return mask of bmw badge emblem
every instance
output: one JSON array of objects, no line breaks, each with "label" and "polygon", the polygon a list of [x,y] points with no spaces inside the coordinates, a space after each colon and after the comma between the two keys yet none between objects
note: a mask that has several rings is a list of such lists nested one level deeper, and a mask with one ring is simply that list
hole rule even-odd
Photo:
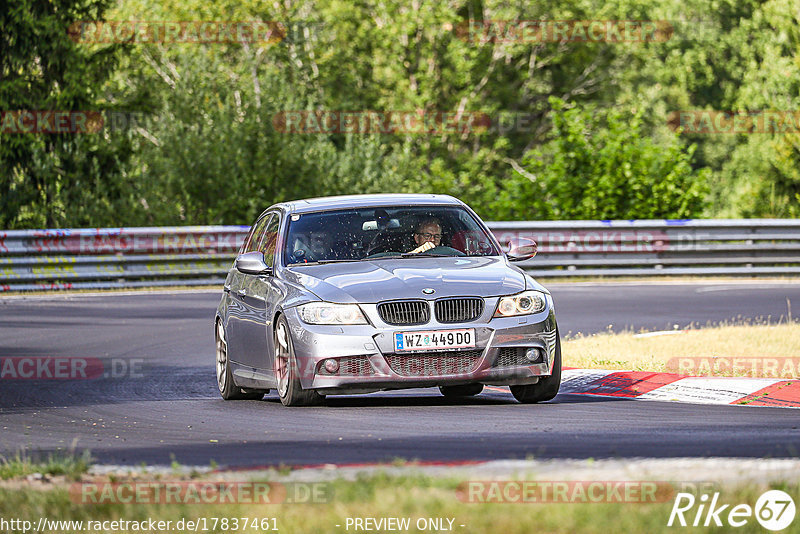
[{"label": "bmw badge emblem", "polygon": [[435,290],[432,288],[424,288],[422,291],[423,294],[430,295],[435,293]]}]

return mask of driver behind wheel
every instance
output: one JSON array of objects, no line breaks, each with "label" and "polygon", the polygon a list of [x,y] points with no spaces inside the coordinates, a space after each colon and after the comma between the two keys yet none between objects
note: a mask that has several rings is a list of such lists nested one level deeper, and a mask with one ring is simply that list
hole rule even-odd
[{"label": "driver behind wheel", "polygon": [[294,246],[294,251],[292,257],[294,263],[306,263],[328,259],[331,254],[331,250],[329,244],[329,237],[327,233],[318,231],[312,231],[304,234],[300,234],[295,241]]},{"label": "driver behind wheel", "polygon": [[429,218],[420,222],[415,228],[413,232],[413,239],[418,246],[414,249],[409,253],[421,253],[440,245],[442,238],[442,226],[438,219],[434,218]]}]

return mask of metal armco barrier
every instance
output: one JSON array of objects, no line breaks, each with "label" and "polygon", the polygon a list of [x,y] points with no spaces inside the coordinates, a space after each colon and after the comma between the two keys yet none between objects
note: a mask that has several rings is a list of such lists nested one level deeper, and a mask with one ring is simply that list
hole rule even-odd
[{"label": "metal armco barrier", "polygon": [[565,277],[578,276],[735,275],[752,276],[800,274],[800,219],[708,219],[702,220],[565,221],[497,222],[488,224],[501,243],[515,236],[533,238],[540,247],[536,257],[519,265],[538,277],[554,276]]},{"label": "metal armco barrier", "polygon": [[249,226],[196,226],[190,227],[116,228],[94,229],[28,230],[0,232],[0,292],[33,290],[80,289],[151,286],[200,285],[221,283],[235,255],[249,230]]},{"label": "metal armco barrier", "polygon": [[[751,219],[744,220],[540,221],[488,223],[502,244],[514,237],[532,238],[539,244],[539,255],[518,265],[539,277],[672,275],[800,275],[800,219]],[[221,284],[249,228],[245,226],[175,227],[0,231],[0,292],[32,290]]]}]

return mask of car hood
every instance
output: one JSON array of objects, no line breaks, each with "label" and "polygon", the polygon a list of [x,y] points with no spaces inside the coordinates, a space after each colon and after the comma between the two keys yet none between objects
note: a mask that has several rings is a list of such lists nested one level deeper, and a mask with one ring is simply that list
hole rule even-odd
[{"label": "car hood", "polygon": [[[517,293],[525,289],[525,276],[519,269],[509,266],[502,257],[436,257],[369,260],[355,262],[314,265],[294,265],[284,271],[287,282],[297,284],[312,292],[322,300],[343,303],[374,303],[390,299],[431,298],[466,295],[497,296]],[[428,288],[436,290],[432,295],[426,295],[421,291]]]}]

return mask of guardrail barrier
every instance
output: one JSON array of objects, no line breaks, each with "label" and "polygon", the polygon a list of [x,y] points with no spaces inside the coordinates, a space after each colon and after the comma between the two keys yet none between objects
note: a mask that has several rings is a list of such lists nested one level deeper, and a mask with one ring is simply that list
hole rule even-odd
[{"label": "guardrail barrier", "polygon": [[[741,220],[532,221],[487,223],[502,244],[514,236],[534,239],[540,246],[536,258],[517,264],[537,277],[677,275],[737,275],[752,276],[800,274],[800,219],[749,219]],[[0,292],[35,290],[153,286],[220,285],[248,230],[249,226],[194,226],[177,227],[122,228],[0,231]]]}]

